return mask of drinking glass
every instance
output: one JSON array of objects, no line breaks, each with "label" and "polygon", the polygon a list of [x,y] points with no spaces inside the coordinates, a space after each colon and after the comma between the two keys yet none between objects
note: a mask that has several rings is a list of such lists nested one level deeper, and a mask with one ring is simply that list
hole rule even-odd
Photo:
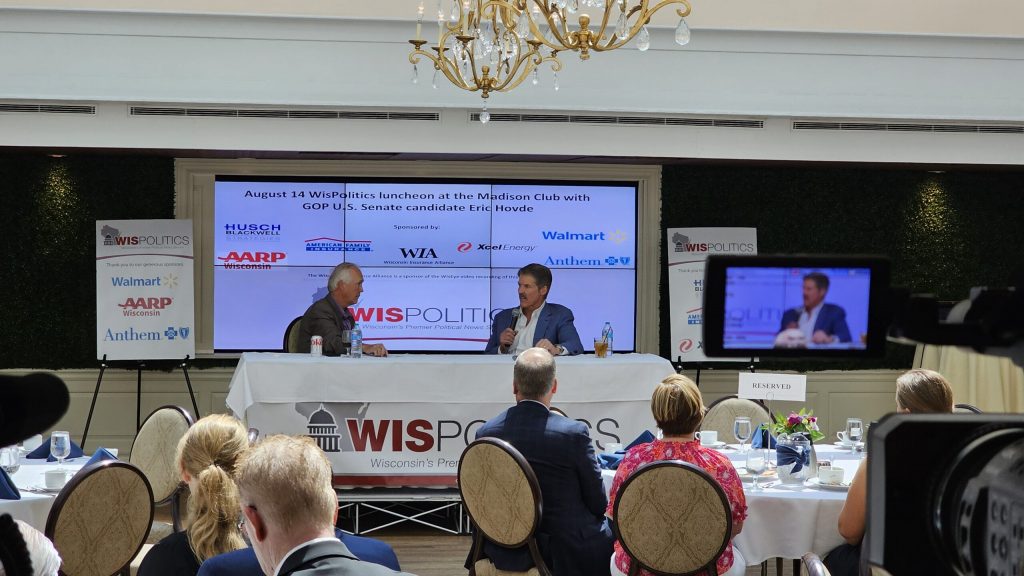
[{"label": "drinking glass", "polygon": [[753,482],[751,491],[754,492],[761,490],[758,483],[759,476],[766,470],[766,464],[767,460],[766,451],[762,449],[752,449],[747,453],[746,466],[747,470],[753,475]]},{"label": "drinking glass", "polygon": [[846,422],[846,426],[845,430],[847,438],[853,443],[861,442],[864,438],[864,428],[863,421],[859,418],[848,418]]},{"label": "drinking glass", "polygon": [[739,416],[735,418],[733,430],[734,435],[739,442],[741,452],[745,450],[745,443],[752,437],[752,426],[750,418],[746,416]]},{"label": "drinking glass", "polygon": [[58,469],[62,467],[63,460],[69,456],[71,451],[71,447],[69,435],[68,431],[54,431],[51,435],[51,455],[55,457],[58,461]]},{"label": "drinking glass", "polygon": [[9,475],[15,474],[20,468],[20,457],[19,450],[17,446],[0,448],[0,467]]}]

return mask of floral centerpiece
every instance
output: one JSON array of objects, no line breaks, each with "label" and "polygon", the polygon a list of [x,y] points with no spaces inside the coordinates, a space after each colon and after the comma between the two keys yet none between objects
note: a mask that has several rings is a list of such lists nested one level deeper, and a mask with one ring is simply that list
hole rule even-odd
[{"label": "floral centerpiece", "polygon": [[817,417],[813,416],[813,410],[807,412],[805,408],[801,408],[799,412],[792,412],[787,416],[779,414],[775,415],[775,420],[772,426],[772,432],[777,436],[784,433],[790,436],[800,433],[804,434],[813,442],[821,440],[826,437],[819,429],[817,422]]}]

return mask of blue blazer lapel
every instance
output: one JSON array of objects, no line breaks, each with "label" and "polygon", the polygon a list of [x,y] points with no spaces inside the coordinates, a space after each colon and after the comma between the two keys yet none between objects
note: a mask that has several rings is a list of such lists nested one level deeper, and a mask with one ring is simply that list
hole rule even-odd
[{"label": "blue blazer lapel", "polygon": [[553,310],[546,304],[538,318],[534,334],[533,345],[535,346],[539,340],[546,338],[546,331],[549,320]]}]

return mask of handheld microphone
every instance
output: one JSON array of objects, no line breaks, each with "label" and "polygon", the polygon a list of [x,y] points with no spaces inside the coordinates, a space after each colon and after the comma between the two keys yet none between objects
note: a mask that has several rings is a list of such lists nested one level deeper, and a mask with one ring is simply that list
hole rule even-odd
[{"label": "handheld microphone", "polygon": [[509,327],[510,329],[515,330],[518,320],[521,314],[521,307],[517,307],[512,310],[512,318],[511,323]]}]

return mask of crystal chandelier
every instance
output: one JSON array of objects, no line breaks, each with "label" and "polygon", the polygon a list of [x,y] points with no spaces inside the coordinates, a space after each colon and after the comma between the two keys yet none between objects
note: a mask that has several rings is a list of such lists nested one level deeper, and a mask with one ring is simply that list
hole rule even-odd
[{"label": "crystal chandelier", "polygon": [[636,48],[644,52],[651,45],[647,25],[655,12],[669,5],[680,5],[676,10],[680,20],[675,32],[676,42],[681,45],[689,43],[690,31],[684,19],[691,11],[689,0],[663,0],[650,7],[649,0],[437,0],[437,44],[424,49],[429,42],[422,38],[423,0],[418,7],[416,39],[408,41],[415,46],[408,59],[413,65],[412,83],[418,83],[418,65],[423,57],[432,62],[434,69],[432,84],[435,89],[441,75],[457,87],[472,92],[479,91],[485,100],[480,117],[481,123],[489,120],[486,101],[491,92],[506,92],[516,87],[530,76],[534,85],[539,84],[538,69],[547,62],[553,71],[553,88],[558,91],[558,72],[562,66],[557,53],[565,51],[578,52],[581,60],[588,60],[593,52],[603,52],[623,47],[636,36]]}]

